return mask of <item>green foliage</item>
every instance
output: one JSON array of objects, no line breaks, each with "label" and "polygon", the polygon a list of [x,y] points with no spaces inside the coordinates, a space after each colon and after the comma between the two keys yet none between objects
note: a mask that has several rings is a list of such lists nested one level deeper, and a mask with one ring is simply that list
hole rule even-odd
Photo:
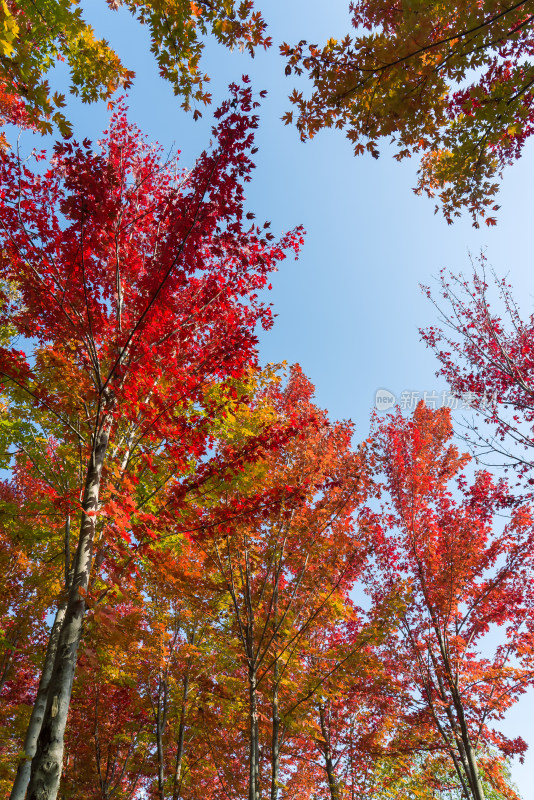
[{"label": "green foliage", "polygon": [[259,11],[254,13],[252,0],[218,0],[208,3],[190,0],[167,0],[160,2],[149,0],[107,0],[110,7],[124,5],[144,24],[150,27],[152,44],[151,48],[157,60],[161,75],[173,85],[175,94],[183,98],[183,107],[188,111],[193,104],[210,102],[211,96],[205,89],[205,84],[209,82],[209,76],[201,72],[200,63],[205,37],[212,35],[218,43],[230,49],[237,47],[253,56],[256,46],[269,47],[272,41],[264,35],[266,26]]},{"label": "green foliage", "polygon": [[[513,162],[520,154],[526,138],[532,134],[534,115],[534,65],[532,61],[534,6],[533,0],[472,2],[467,0],[415,0],[399,3],[388,0],[358,0],[350,6],[354,34],[340,40],[328,39],[323,46],[300,41],[296,46],[282,45],[282,53],[288,60],[285,74],[307,72],[314,85],[309,97],[295,90],[290,99],[295,108],[296,124],[303,138],[312,137],[322,128],[344,129],[357,154],[367,152],[378,159],[381,141],[391,141],[397,147],[395,158],[422,157],[416,193],[438,198],[449,223],[467,207],[477,226],[481,217],[490,225],[495,224],[495,196],[503,167]],[[286,124],[293,121],[293,111],[285,115]]]},{"label": "green foliage", "polygon": [[[2,121],[32,127],[43,133],[51,133],[56,127],[63,136],[70,136],[71,126],[63,110],[66,102],[66,96],[55,91],[45,76],[59,62],[66,62],[69,68],[72,94],[80,97],[86,103],[109,99],[119,87],[127,89],[132,83],[135,74],[125,67],[106,40],[98,37],[93,28],[84,19],[77,0],[39,0],[38,5],[32,0],[1,0],[0,5],[0,117]],[[152,49],[163,77],[171,82],[175,93],[183,98],[183,107],[188,111],[193,104],[210,103],[211,97],[204,89],[209,77],[199,68],[205,37],[210,34],[221,44],[231,49],[235,47],[253,54],[258,45],[269,46],[270,41],[265,35],[265,23],[248,0],[238,3],[227,0],[198,5],[188,0],[106,0],[112,10],[124,5],[139,21],[150,28]]]},{"label": "green foliage", "polygon": [[40,0],[39,5],[29,0],[6,0],[0,6],[0,30],[2,34],[0,41],[0,85],[3,91],[0,100],[0,113],[6,121],[24,123],[45,133],[51,133],[55,125],[63,136],[69,136],[71,129],[62,109],[65,104],[65,96],[52,91],[48,82],[43,78],[58,61],[66,61],[70,69],[71,92],[86,102],[109,98],[120,85],[128,88],[134,74],[126,69],[104,39],[98,39],[92,27],[85,22],[75,0]]},{"label": "green foliage", "polygon": [[[376,758],[373,762],[365,788],[369,800],[464,800],[465,795],[456,775],[452,769],[447,758],[438,753],[414,753]],[[485,779],[483,785],[485,800],[518,800],[517,791],[512,781],[508,762],[500,759],[493,766],[493,780]]]}]

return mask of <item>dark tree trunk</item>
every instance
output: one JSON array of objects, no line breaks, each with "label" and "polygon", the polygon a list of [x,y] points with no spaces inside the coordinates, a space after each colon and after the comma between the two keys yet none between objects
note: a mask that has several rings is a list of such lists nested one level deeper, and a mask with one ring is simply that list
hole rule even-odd
[{"label": "dark tree trunk", "polygon": [[158,790],[159,800],[165,800],[164,744],[163,740],[167,716],[167,678],[159,679],[158,692],[156,718],[156,736],[158,769]]},{"label": "dark tree trunk", "polygon": [[323,750],[331,800],[341,800],[341,796],[338,783],[336,778],[334,764],[332,758],[330,736],[326,722],[325,709],[323,703],[319,707],[320,723],[322,736],[324,741],[323,746]]},{"label": "dark tree trunk", "polygon": [[278,664],[276,660],[274,668],[274,682],[272,704],[272,769],[271,792],[271,800],[277,800],[278,796],[280,769],[280,723],[279,710],[278,687],[278,675],[279,671]]},{"label": "dark tree trunk", "polygon": [[277,633],[278,615],[278,572],[275,578],[273,590],[273,625],[274,629],[273,642],[275,653],[273,676],[272,717],[272,732],[271,755],[272,762],[271,769],[271,800],[278,800],[278,796],[280,769],[280,727],[279,704],[279,691],[280,669],[278,657],[278,637]]},{"label": "dark tree trunk", "polygon": [[181,710],[178,737],[173,786],[173,800],[179,800],[179,796],[181,787],[184,751],[184,744],[186,724],[187,703],[189,690],[189,671],[185,676],[184,681],[182,706]]},{"label": "dark tree trunk", "polygon": [[260,796],[259,777],[259,733],[257,703],[256,680],[256,672],[251,670],[249,673],[249,694],[250,700],[249,704],[250,722],[249,761],[249,800],[259,800]]}]

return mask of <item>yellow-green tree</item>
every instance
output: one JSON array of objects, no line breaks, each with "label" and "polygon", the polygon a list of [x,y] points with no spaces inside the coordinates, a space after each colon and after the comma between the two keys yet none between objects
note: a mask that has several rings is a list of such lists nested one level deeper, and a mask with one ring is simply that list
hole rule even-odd
[{"label": "yellow-green tree", "polygon": [[[70,134],[70,125],[63,109],[66,102],[65,96],[54,90],[45,76],[57,62],[66,62],[70,71],[71,92],[86,102],[109,99],[119,87],[129,88],[135,74],[124,65],[105,39],[99,37],[91,25],[85,21],[77,0],[0,0],[0,121],[33,127],[45,133],[51,132],[55,125],[64,136]],[[141,23],[149,26],[152,48],[162,76],[170,82],[187,110],[193,105],[209,103],[211,98],[205,87],[210,78],[202,71],[200,63],[205,37],[212,35],[219,43],[230,48],[237,47],[252,53],[258,45],[269,46],[270,41],[265,34],[265,23],[250,1],[217,0],[209,3],[189,0],[107,0],[108,7],[115,10],[124,5]]]},{"label": "yellow-green tree", "polygon": [[[367,151],[378,158],[380,140],[394,141],[397,159],[421,155],[417,192],[437,197],[449,223],[466,207],[477,222],[483,216],[489,225],[494,223],[495,197],[502,168],[519,157],[525,140],[532,134],[534,117],[533,0],[446,0],[411,0],[402,3],[391,0],[356,0],[351,6],[353,33],[338,41],[332,38],[323,45],[282,45],[282,53],[288,57],[286,72],[307,73],[313,82],[313,90],[308,97],[295,90],[291,99],[295,107],[297,125],[303,138],[311,137],[324,126],[344,129],[357,154]],[[292,112],[286,114],[286,122],[292,121]]]}]

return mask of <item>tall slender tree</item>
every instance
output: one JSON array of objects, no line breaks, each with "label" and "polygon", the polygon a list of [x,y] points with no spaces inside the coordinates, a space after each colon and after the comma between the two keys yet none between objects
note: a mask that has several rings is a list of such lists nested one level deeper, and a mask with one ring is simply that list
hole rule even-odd
[{"label": "tall slender tree", "polygon": [[534,445],[534,379],[533,368],[534,334],[534,316],[525,318],[514,298],[513,291],[507,280],[488,275],[486,259],[482,256],[470,277],[442,272],[439,281],[440,298],[435,296],[427,286],[424,290],[440,312],[440,324],[421,331],[424,342],[434,350],[441,364],[439,375],[446,378],[457,400],[452,403],[461,406],[463,400],[478,417],[465,420],[464,435],[479,460],[489,465],[515,469],[520,478],[522,490],[530,494],[534,479],[532,475],[532,449]]},{"label": "tall slender tree", "polygon": [[[449,757],[465,796],[474,800],[484,800],[486,786],[500,777],[500,763],[495,754],[496,749],[507,755],[524,752],[525,744],[520,739],[508,740],[492,726],[532,682],[532,565],[534,533],[530,508],[517,508],[500,533],[494,516],[508,503],[506,484],[494,482],[487,472],[479,472],[471,486],[461,472],[469,458],[450,444],[452,429],[449,410],[431,411],[421,402],[411,420],[398,413],[375,426],[376,472],[384,476],[387,505],[381,517],[376,517],[376,565],[369,583],[375,597],[381,598],[382,592],[396,590],[405,600],[397,635],[384,642],[385,649],[394,651],[400,684],[405,683],[403,702],[412,735],[421,736],[426,748],[439,748]],[[497,642],[490,652],[483,640],[491,630]],[[461,497],[456,501],[450,488],[454,480]]]},{"label": "tall slender tree", "polygon": [[233,98],[218,110],[214,150],[201,156],[191,173],[179,172],[175,161],[162,162],[159,149],[147,144],[119,110],[97,153],[90,146],[65,143],[56,148],[54,164],[43,176],[33,172],[13,153],[2,160],[1,270],[5,288],[2,293],[1,320],[27,341],[24,350],[3,346],[0,355],[0,372],[7,393],[14,387],[34,400],[36,412],[56,419],[63,440],[80,463],[79,497],[71,527],[79,526],[70,569],[69,595],[56,650],[28,793],[29,797],[56,798],[61,770],[63,738],[85,611],[96,538],[149,540],[154,522],[140,479],[159,459],[161,485],[187,474],[193,461],[206,457],[210,438],[210,417],[217,407],[209,388],[243,374],[255,358],[255,324],[271,325],[270,310],[259,301],[257,293],[287,249],[298,249],[300,233],[289,234],[278,243],[244,219],[243,182],[249,180],[252,163],[248,156],[257,122],[249,89],[234,87]]}]

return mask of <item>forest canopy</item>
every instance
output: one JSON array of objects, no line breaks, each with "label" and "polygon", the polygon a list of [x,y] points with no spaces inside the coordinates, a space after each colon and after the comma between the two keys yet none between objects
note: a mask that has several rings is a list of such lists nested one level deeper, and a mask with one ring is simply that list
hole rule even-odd
[{"label": "forest canopy", "polygon": [[[381,141],[393,140],[396,159],[419,158],[417,192],[437,198],[448,223],[466,213],[495,227],[496,194],[503,169],[521,156],[531,130],[534,2],[354,2],[349,9],[354,34],[320,45],[274,41],[260,7],[230,0],[107,0],[107,14],[122,13],[148,31],[152,57],[187,119],[210,114],[213,126],[192,163],[145,135],[120,91],[135,90],[137,74],[75,0],[1,0],[0,10],[0,558],[0,787],[5,798],[22,800],[521,800],[512,769],[530,758],[527,740],[502,724],[508,711],[523,706],[534,681],[533,318],[520,307],[511,284],[491,271],[483,254],[467,278],[453,268],[424,290],[435,317],[420,333],[449,395],[472,413],[468,421],[427,392],[409,409],[384,389],[388,407],[369,409],[369,427],[338,418],[319,401],[320,391],[299,363],[266,363],[262,347],[279,323],[271,282],[306,251],[306,238],[331,232],[306,231],[297,221],[305,198],[286,161],[271,210],[289,193],[296,217],[283,228],[259,217],[250,189],[262,164],[265,92],[245,75],[214,99],[206,87],[221,47],[253,55],[270,48],[294,109],[270,125],[294,124],[304,141],[328,127],[345,131],[356,152],[378,158]],[[106,108],[108,125],[93,142],[77,121],[75,100]],[[340,340],[347,368],[360,350],[382,358],[377,342]],[[382,298],[365,296],[365,264],[358,265],[358,291],[380,318]],[[70,76],[67,92],[54,68],[59,61]],[[320,310],[310,307],[309,314],[319,328]],[[348,282],[328,298],[350,292]]]}]

